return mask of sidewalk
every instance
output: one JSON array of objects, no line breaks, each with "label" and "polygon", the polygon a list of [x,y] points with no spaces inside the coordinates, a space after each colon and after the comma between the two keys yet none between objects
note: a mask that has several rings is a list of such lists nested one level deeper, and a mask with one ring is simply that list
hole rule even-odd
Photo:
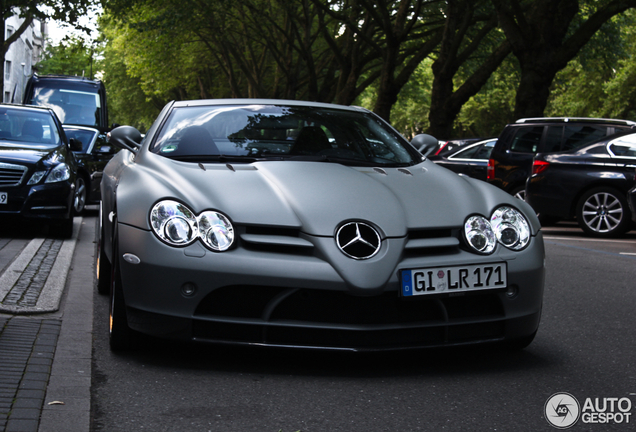
[{"label": "sidewalk", "polygon": [[95,234],[94,219],[76,217],[72,239],[67,240],[34,238],[20,251],[0,276],[0,432],[50,432],[69,431],[86,432],[90,430],[90,398],[92,342],[94,243]]}]

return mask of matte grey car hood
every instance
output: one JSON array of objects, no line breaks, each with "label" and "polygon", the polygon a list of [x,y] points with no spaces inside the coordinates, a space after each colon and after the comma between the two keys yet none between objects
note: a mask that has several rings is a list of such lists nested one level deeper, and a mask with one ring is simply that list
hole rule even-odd
[{"label": "matte grey car hood", "polygon": [[[409,229],[451,227],[461,227],[469,214],[479,213],[488,216],[496,206],[506,203],[515,206],[528,215],[535,234],[539,227],[530,208],[523,202],[498,189],[480,181],[461,176],[427,161],[408,168],[384,168],[353,167],[327,162],[269,161],[244,164],[204,163],[180,162],[150,153],[140,153],[136,164],[130,152],[122,152],[113,160],[129,159],[123,162],[130,168],[125,170],[117,190],[118,216],[120,222],[150,230],[148,219],[149,209],[160,199],[176,199],[185,203],[196,213],[211,209],[223,212],[236,224],[295,227],[310,235],[331,237],[342,222],[352,220],[368,221],[380,229],[383,237],[403,237]],[[122,200],[131,202],[121,205]]]}]

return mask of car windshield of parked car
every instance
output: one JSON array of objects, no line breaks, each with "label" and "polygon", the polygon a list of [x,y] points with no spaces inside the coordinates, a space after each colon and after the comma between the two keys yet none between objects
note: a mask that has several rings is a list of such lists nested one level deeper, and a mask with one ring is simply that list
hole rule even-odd
[{"label": "car windshield of parked car", "polygon": [[64,126],[65,133],[68,139],[74,139],[80,141],[82,144],[82,150],[76,153],[88,153],[91,145],[95,136],[97,132],[95,131]]},{"label": "car windshield of parked car", "polygon": [[398,134],[373,114],[361,112],[319,107],[256,105],[178,107],[173,110],[152,146],[150,151],[169,158],[192,161],[218,160],[228,156],[236,160],[315,160],[365,166],[374,165],[397,166],[409,166],[421,161],[421,156]]},{"label": "car windshield of parked car", "polygon": [[58,83],[56,82],[41,82],[33,89],[33,96],[28,103],[32,105],[43,106],[53,109],[62,123],[67,124],[75,124],[89,126],[95,126],[99,124],[101,101],[98,93],[85,86],[74,88],[73,84],[69,82]]},{"label": "car windshield of parked car", "polygon": [[630,135],[625,135],[610,142],[608,146],[611,154],[617,157],[625,157],[636,158],[636,134],[628,134]]},{"label": "car windshield of parked car", "polygon": [[46,111],[5,108],[3,106],[0,110],[0,140],[3,146],[7,146],[43,148],[53,148],[59,146],[61,142],[59,132],[51,114]]}]

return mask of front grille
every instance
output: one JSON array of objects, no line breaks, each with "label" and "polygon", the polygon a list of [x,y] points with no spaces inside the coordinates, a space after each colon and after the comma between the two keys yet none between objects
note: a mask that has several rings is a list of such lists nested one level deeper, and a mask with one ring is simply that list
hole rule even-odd
[{"label": "front grille", "polygon": [[459,253],[460,249],[460,230],[457,228],[453,229],[449,228],[443,229],[413,229],[408,231],[408,237],[404,252],[406,257],[417,257],[451,255]]},{"label": "front grille", "polygon": [[492,292],[456,297],[440,297],[410,300],[401,300],[396,292],[387,292],[377,296],[367,297],[353,296],[345,292],[336,291],[257,286],[229,286],[215,290],[202,301],[195,312],[193,327],[193,338],[220,341],[228,341],[282,345],[361,349],[381,349],[403,347],[435,346],[481,340],[491,340],[503,337],[504,327],[504,310],[498,295]]},{"label": "front grille", "polygon": [[4,163],[0,163],[0,186],[17,186],[22,182],[23,178],[27,171],[27,167],[19,165],[10,164]]}]

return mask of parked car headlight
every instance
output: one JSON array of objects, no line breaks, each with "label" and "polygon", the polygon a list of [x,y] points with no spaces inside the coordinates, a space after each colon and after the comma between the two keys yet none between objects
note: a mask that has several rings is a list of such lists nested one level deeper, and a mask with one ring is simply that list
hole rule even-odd
[{"label": "parked car headlight", "polygon": [[39,183],[42,179],[46,175],[47,171],[37,171],[32,175],[27,184],[28,185],[34,185]]},{"label": "parked car headlight", "polygon": [[485,217],[476,215],[468,218],[464,225],[464,233],[468,244],[476,251],[483,254],[489,254],[493,252],[497,243],[497,239],[489,221]]},{"label": "parked car headlight", "polygon": [[158,237],[167,243],[176,246],[184,246],[194,241],[197,237],[197,222],[196,218],[191,210],[183,204],[175,201],[168,200],[157,203],[152,209],[150,215],[150,220],[153,230]]},{"label": "parked car headlight", "polygon": [[212,211],[206,211],[198,217],[200,237],[204,244],[216,251],[225,251],[232,245],[234,238],[234,234],[233,227],[229,220],[223,214]]},{"label": "parked car headlight", "polygon": [[212,250],[221,252],[230,248],[234,240],[234,232],[232,224],[226,216],[216,211],[206,211],[197,216],[185,205],[176,201],[166,200],[157,203],[150,212],[150,221],[153,230],[158,237],[167,243],[174,246],[185,246],[199,238],[205,246]]},{"label": "parked car headlight", "polygon": [[520,212],[513,208],[504,206],[497,209],[493,213],[491,217],[490,223],[498,241],[505,246],[513,250],[521,250],[527,245],[530,239],[530,231],[528,222]]},{"label": "parked car headlight", "polygon": [[71,175],[71,172],[69,166],[63,163],[59,164],[53,168],[46,178],[45,183],[52,183],[56,182],[65,181],[69,179]]}]

